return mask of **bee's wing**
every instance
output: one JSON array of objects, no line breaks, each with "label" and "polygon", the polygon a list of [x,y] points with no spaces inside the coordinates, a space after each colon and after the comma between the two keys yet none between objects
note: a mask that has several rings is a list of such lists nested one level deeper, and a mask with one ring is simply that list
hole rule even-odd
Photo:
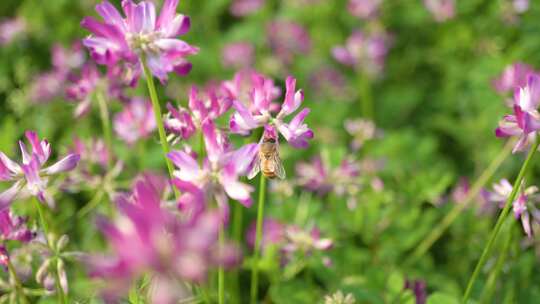
[{"label": "bee's wing", "polygon": [[255,155],[254,163],[252,168],[249,172],[247,176],[248,179],[253,179],[260,171],[260,160],[258,152],[256,156]]},{"label": "bee's wing", "polygon": [[279,155],[279,153],[275,153],[273,158],[274,168],[274,172],[278,178],[283,179],[285,179],[286,175],[286,173]]}]

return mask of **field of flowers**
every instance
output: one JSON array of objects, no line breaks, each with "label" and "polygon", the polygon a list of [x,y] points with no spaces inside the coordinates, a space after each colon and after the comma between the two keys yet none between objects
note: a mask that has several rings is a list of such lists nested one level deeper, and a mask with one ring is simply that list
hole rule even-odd
[{"label": "field of flowers", "polygon": [[540,2],[525,0],[0,0],[0,272],[0,303],[100,303],[363,304],[538,303],[540,296],[540,203],[540,156],[536,156],[540,143]]}]

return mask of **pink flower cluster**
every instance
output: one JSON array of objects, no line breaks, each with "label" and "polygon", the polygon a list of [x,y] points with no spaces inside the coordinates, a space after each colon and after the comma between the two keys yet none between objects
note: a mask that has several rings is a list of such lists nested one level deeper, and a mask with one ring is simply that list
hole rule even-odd
[{"label": "pink flower cluster", "polygon": [[13,161],[4,153],[0,151],[0,181],[8,181],[13,183],[12,186],[0,194],[0,210],[4,210],[10,206],[14,199],[18,197],[34,196],[38,198],[42,203],[46,203],[50,206],[54,206],[54,201],[51,195],[47,191],[47,187],[50,177],[60,173],[72,170],[77,166],[80,158],[79,154],[70,154],[48,167],[43,167],[46,163],[51,155],[51,147],[47,140],[39,140],[38,135],[32,131],[27,131],[25,134],[31,146],[30,152],[23,141],[19,141],[22,158],[22,163],[19,164]]},{"label": "pink flower cluster", "polygon": [[[524,187],[524,181],[520,188],[516,199],[512,202],[512,206],[515,218],[521,221],[522,226],[525,233],[530,239],[533,233],[531,219],[540,224],[540,211],[536,205],[540,201],[540,197],[538,194],[538,188],[535,186]],[[513,189],[513,187],[508,180],[503,179],[498,183],[493,184],[493,191],[487,193],[486,197],[491,202],[495,204],[500,208],[504,208],[505,204],[509,197]]]},{"label": "pink flower cluster", "polygon": [[152,74],[162,81],[166,81],[170,72],[175,72],[181,75],[187,74],[191,69],[191,65],[185,58],[198,52],[198,49],[175,37],[188,33],[190,26],[190,17],[175,13],[179,0],[165,0],[160,14],[156,16],[156,9],[152,1],[143,1],[137,4],[130,0],[122,0],[122,8],[125,16],[121,15],[113,5],[107,1],[97,5],[96,10],[103,19],[103,23],[91,17],[84,18],[81,25],[93,34],[83,40],[83,44],[88,48],[93,59],[99,64],[114,66],[121,62],[125,63],[140,74],[141,69],[140,60],[147,64]]},{"label": "pink flower cluster", "polygon": [[514,95],[513,114],[504,116],[495,132],[497,137],[505,137],[518,136],[519,139],[514,148],[513,152],[521,151],[525,150],[536,137],[537,130],[540,130],[540,114],[537,109],[540,104],[540,76],[533,74],[529,74],[527,78],[527,83],[523,86],[516,89]]},{"label": "pink flower cluster", "polygon": [[388,53],[391,43],[391,36],[385,32],[378,32],[368,33],[358,30],[351,34],[351,35],[343,46],[338,46],[333,48],[332,53],[335,59],[342,64],[358,69],[372,76],[379,75],[383,70],[386,57]]},{"label": "pink flower cluster", "polygon": [[93,276],[106,278],[105,297],[111,300],[126,293],[133,281],[148,272],[152,274],[152,286],[160,291],[154,294],[153,299],[154,303],[171,303],[177,298],[176,289],[167,289],[166,286],[174,286],[179,279],[191,282],[202,282],[206,279],[209,269],[214,266],[221,265],[228,267],[236,264],[239,259],[239,252],[228,244],[223,247],[217,246],[218,232],[221,227],[218,213],[212,212],[199,213],[187,219],[162,207],[162,203],[157,189],[148,180],[140,180],[135,184],[132,195],[119,195],[115,202],[122,216],[114,223],[100,218],[98,225],[113,247],[114,254],[110,256],[93,257],[90,261]]},{"label": "pink flower cluster", "polygon": [[[266,218],[263,222],[261,245],[262,249],[272,246],[276,246],[282,252],[282,262],[288,262],[293,260],[295,254],[300,253],[303,259],[316,251],[324,252],[332,248],[334,244],[333,240],[329,238],[322,238],[319,229],[315,228],[307,230],[294,225],[287,225],[271,218]],[[256,224],[254,221],[250,226],[246,234],[247,243],[251,248],[255,248],[255,242]]]}]

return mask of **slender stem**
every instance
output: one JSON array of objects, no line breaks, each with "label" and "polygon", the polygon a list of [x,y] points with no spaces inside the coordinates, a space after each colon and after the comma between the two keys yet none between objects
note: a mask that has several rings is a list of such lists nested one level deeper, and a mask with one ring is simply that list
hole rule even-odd
[{"label": "slender stem", "polygon": [[6,261],[7,267],[9,272],[11,276],[14,281],[15,285],[16,294],[23,304],[25,304],[29,303],[27,298],[22,287],[22,284],[17,274],[15,269],[12,264],[10,258],[7,258]]},{"label": "slender stem", "polygon": [[[220,304],[224,304],[225,300],[225,291],[224,293],[225,287],[224,269],[223,265],[220,265],[218,269],[218,303]],[[223,249],[224,243],[224,226],[222,222],[221,223],[219,231],[219,245],[220,249]]]},{"label": "slender stem", "polygon": [[77,216],[79,219],[83,217],[96,207],[98,206],[105,193],[104,191],[100,190],[97,191],[97,192],[91,200],[82,208],[77,212]]},{"label": "slender stem", "polygon": [[[232,233],[233,239],[237,244],[241,244],[242,234],[243,212],[243,206],[240,204],[235,204],[233,216],[233,220]],[[233,273],[232,284],[232,288],[234,293],[235,303],[240,303],[240,271],[235,269]]]},{"label": "slender stem", "polygon": [[[52,253],[56,255],[57,253],[49,237],[49,231],[48,226],[45,219],[42,205],[36,197],[33,200],[38,211],[40,223],[48,246]],[[61,287],[59,275],[57,272],[57,265],[58,261],[55,257],[53,265],[50,266],[55,276],[55,283],[57,291],[58,299],[59,303],[66,304],[66,300],[63,288]]]},{"label": "slender stem", "polygon": [[[141,62],[146,80],[151,101],[160,139],[161,144],[163,151],[165,160],[169,174],[170,178],[173,178],[173,174],[174,168],[172,163],[166,155],[170,152],[170,148],[167,140],[163,122],[162,117],[161,109],[153,77],[146,63],[146,60],[143,55],[143,58],[141,58]],[[174,192],[177,199],[179,198],[179,192],[174,186],[173,188]]]},{"label": "slender stem", "polygon": [[55,258],[52,267],[54,268],[53,271],[55,278],[55,284],[58,294],[58,296],[59,302],[63,304],[66,303],[66,296],[62,287],[61,282],[60,276],[58,270],[58,258]]},{"label": "slender stem", "polygon": [[253,260],[251,282],[251,304],[257,304],[258,282],[258,270],[261,246],[262,231],[264,211],[264,207],[266,191],[266,180],[265,176],[261,172],[260,177],[260,181],[259,192],[258,205],[256,225],[256,234]]},{"label": "slender stem", "polygon": [[511,153],[512,148],[515,144],[515,140],[509,140],[501,151],[493,160],[472,186],[461,204],[455,204],[453,208],[439,223],[429,234],[416,248],[409,258],[405,262],[406,266],[413,264],[426,253],[429,249],[441,236],[456,219],[466,207],[468,207],[471,201],[476,198],[476,197],[481,190],[490,179],[502,163]]},{"label": "slender stem", "polygon": [[526,159],[522,166],[517,178],[514,183],[512,191],[506,202],[503,210],[499,216],[495,226],[484,249],[480,258],[469,280],[462,302],[467,303],[471,293],[474,284],[480,271],[485,264],[488,258],[491,253],[494,242],[497,237],[506,217],[508,214],[521,185],[523,178],[530,167],[532,163],[531,161],[540,144],[540,140],[536,140],[530,149]]},{"label": "slender stem", "polygon": [[[96,98],[98,102],[100,113],[101,122],[107,148],[110,154],[113,150],[112,141],[112,134],[110,121],[110,117],[108,107],[102,89],[98,89],[96,93]],[[110,156],[108,159],[108,167],[110,168],[112,159]]]},{"label": "slender stem", "polygon": [[199,166],[203,167],[202,166],[204,162],[205,148],[204,135],[201,128],[199,135],[199,156],[198,154],[199,162]]},{"label": "slender stem", "polygon": [[509,226],[506,232],[506,237],[502,249],[500,253],[493,271],[490,274],[487,281],[483,291],[480,299],[480,303],[490,303],[496,282],[504,264],[506,261],[510,245],[512,242],[512,226],[514,219],[508,218],[506,226]]},{"label": "slender stem", "polygon": [[33,200],[35,204],[37,211],[38,209],[38,214],[41,227],[43,231],[47,244],[50,247],[48,248],[52,248],[52,244],[50,244],[50,241],[48,235],[49,229],[48,231],[48,226],[45,220],[44,215],[43,209],[41,203],[37,198],[34,198]]},{"label": "slender stem", "polygon": [[360,72],[358,75],[359,85],[359,90],[361,110],[362,116],[369,119],[374,120],[374,108],[372,94],[371,89],[371,85],[369,77],[364,73]]}]

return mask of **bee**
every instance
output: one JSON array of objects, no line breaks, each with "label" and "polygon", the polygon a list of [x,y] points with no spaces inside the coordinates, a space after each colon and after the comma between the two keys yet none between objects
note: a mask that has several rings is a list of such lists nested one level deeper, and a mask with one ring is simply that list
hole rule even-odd
[{"label": "bee", "polygon": [[259,151],[256,157],[254,166],[248,175],[248,178],[251,179],[256,176],[260,170],[264,176],[272,179],[276,177],[284,179],[286,174],[279,156],[279,145],[276,140],[276,139],[268,137],[264,137],[262,141],[259,145]]}]

